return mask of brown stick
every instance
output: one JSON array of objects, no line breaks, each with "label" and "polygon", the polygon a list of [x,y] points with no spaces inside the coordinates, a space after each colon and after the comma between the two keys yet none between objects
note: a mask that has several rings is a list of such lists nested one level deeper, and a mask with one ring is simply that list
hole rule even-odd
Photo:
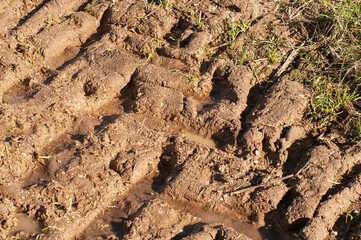
[{"label": "brown stick", "polygon": [[274,79],[274,81],[278,79],[281,75],[287,68],[292,62],[297,55],[300,49],[298,48],[299,49],[294,49],[290,55],[289,55],[287,59],[277,72],[272,79],[273,81]]},{"label": "brown stick", "polygon": [[217,46],[207,49],[207,50],[212,52],[218,49],[227,45],[229,43],[224,43],[222,44],[221,44]]}]

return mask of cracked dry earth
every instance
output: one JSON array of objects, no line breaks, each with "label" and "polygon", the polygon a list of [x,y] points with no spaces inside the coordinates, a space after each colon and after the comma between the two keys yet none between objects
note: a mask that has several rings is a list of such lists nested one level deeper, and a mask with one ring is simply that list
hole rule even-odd
[{"label": "cracked dry earth", "polygon": [[[251,29],[243,38],[250,39],[262,34],[268,21],[278,21],[273,11],[277,3],[252,0],[198,1],[175,0],[172,7],[165,7],[157,2],[137,0],[112,1],[96,0],[34,0],[14,1],[0,0],[0,69],[0,132],[1,140],[0,195],[0,239],[7,239],[281,239],[339,239],[346,228],[342,214],[357,206],[361,189],[360,178],[361,150],[358,144],[343,151],[332,141],[332,135],[318,135],[302,118],[309,101],[309,90],[298,82],[281,79],[264,92],[249,66],[235,65],[231,60],[210,58],[205,53],[205,46],[222,32],[229,19],[256,19]],[[197,10],[205,23],[201,30],[194,27],[194,14]],[[281,25],[273,31],[277,34],[291,34],[287,26]],[[257,62],[267,75],[279,66],[271,67]]]}]

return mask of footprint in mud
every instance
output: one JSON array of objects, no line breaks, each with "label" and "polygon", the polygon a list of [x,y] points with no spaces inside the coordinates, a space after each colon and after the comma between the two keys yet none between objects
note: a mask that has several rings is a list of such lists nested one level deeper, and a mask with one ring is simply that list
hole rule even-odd
[{"label": "footprint in mud", "polygon": [[181,136],[191,141],[193,141],[208,147],[211,148],[215,148],[216,146],[216,142],[214,140],[207,138],[206,138],[202,136],[197,134],[191,133],[187,132],[189,133],[182,133]]},{"label": "footprint in mud", "polygon": [[[234,67],[231,63],[224,61],[220,61],[213,65],[203,77],[193,79],[178,72],[174,72],[150,65],[138,67],[132,77],[134,104],[133,108],[136,113],[149,114],[153,116],[173,123],[177,122],[185,127],[214,140],[229,148],[235,147],[237,137],[241,124],[239,120],[241,114],[246,107],[248,94],[254,83],[251,73],[246,67],[240,66]],[[216,96],[214,103],[199,111],[199,106],[206,101],[203,99],[211,99],[211,95]]]}]

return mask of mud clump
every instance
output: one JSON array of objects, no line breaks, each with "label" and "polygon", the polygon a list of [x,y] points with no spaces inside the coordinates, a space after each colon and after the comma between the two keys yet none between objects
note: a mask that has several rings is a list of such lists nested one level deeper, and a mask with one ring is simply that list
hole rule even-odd
[{"label": "mud clump", "polygon": [[[308,103],[307,96],[308,91],[299,83],[287,81],[281,81],[270,88],[267,94],[265,103],[261,103],[259,107],[254,109],[254,110],[247,119],[245,124],[248,125],[248,129],[244,134],[242,140],[246,151],[252,152],[257,154],[262,154],[262,152],[277,153],[275,161],[278,161],[282,163],[287,159],[287,154],[284,152],[287,148],[294,141],[303,136],[302,128],[296,125],[300,122]],[[281,134],[285,131],[288,137],[281,139]]]},{"label": "mud clump", "polygon": [[[359,142],[339,142],[334,131],[318,131],[304,117],[310,106],[311,87],[291,78],[291,62],[302,57],[286,58],[295,51],[276,39],[288,37],[287,43],[296,43],[293,30],[281,23],[278,3],[253,1],[150,1],[135,0],[117,1],[96,0],[92,1],[15,1],[12,5],[3,0],[4,9],[0,10],[0,137],[0,238],[65,240],[72,239],[254,239],[333,239],[338,228],[350,230],[351,225],[343,226],[341,221],[357,214],[355,202],[359,201],[361,152]],[[352,221],[353,234],[358,234],[359,225]],[[258,42],[257,35],[266,39]],[[266,38],[270,32],[275,34]]]}]

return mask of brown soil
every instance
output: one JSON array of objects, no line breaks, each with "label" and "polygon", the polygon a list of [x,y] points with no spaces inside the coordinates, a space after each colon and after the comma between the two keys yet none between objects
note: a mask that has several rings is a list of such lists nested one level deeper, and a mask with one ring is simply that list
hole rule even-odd
[{"label": "brown soil", "polygon": [[[342,239],[345,235],[344,213],[359,209],[361,149],[359,142],[345,149],[336,144],[334,133],[320,134],[302,118],[309,101],[310,90],[300,83],[283,78],[264,88],[260,85],[259,76],[272,78],[283,62],[271,64],[262,58],[262,49],[254,46],[254,57],[260,61],[237,65],[222,53],[222,46],[214,42],[230,21],[250,20],[252,27],[236,41],[248,41],[265,35],[271,25],[274,34],[291,42],[298,42],[293,28],[284,24],[277,13],[277,2],[251,0],[203,1],[173,0],[171,6],[163,6],[167,1],[126,0],[120,1],[92,0],[0,1],[0,125],[1,146],[0,157],[0,239],[230,239]],[[286,45],[279,48],[286,56],[289,51]],[[351,236],[355,239],[360,231],[354,230]]]}]

